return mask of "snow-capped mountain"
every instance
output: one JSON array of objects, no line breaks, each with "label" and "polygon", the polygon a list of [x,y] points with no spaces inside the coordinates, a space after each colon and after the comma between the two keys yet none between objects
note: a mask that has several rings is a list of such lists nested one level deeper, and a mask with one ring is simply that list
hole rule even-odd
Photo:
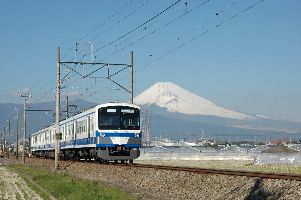
[{"label": "snow-capped mountain", "polygon": [[170,112],[176,112],[184,114],[193,115],[203,115],[214,116],[233,119],[244,120],[256,119],[256,117],[234,111],[218,106],[212,102],[204,98],[194,94],[188,91],[173,83],[169,82],[158,82],[143,92],[134,99],[134,103],[141,105],[156,105],[160,107],[165,108]]}]

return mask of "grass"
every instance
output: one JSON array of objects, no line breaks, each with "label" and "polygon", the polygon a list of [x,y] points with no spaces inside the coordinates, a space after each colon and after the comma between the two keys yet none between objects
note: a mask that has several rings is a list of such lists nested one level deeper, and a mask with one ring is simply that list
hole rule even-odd
[{"label": "grass", "polygon": [[[9,167],[20,174],[24,180],[28,183],[29,187],[36,191],[44,199],[50,199],[50,194],[58,199],[73,200],[80,200],[85,199],[89,200],[98,199],[110,200],[127,199],[133,199],[130,195],[120,190],[118,187],[108,186],[99,182],[79,179],[65,174],[55,174],[48,171],[44,169],[39,169],[23,165],[10,165]],[[39,187],[35,186],[36,183]]]}]

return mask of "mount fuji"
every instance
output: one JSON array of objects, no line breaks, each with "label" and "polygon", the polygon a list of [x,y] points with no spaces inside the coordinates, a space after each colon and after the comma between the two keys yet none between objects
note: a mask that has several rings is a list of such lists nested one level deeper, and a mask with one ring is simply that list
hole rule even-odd
[{"label": "mount fuji", "polygon": [[169,82],[158,82],[143,92],[134,99],[134,102],[139,105],[156,105],[162,108],[166,108],[170,112],[175,112],[190,115],[199,115],[214,116],[233,119],[244,120],[249,120],[256,119],[256,117],[249,115],[230,110],[219,106],[202,97],[196,95],[188,91],[173,83]]},{"label": "mount fuji", "polygon": [[287,136],[298,137],[301,132],[301,124],[292,122],[277,120],[259,115],[251,115],[235,111],[219,106],[212,102],[204,98],[190,92],[171,82],[158,82],[134,98],[134,103],[140,105],[142,108],[142,112],[147,109],[150,114],[151,112],[151,127],[153,135],[168,135],[171,137],[181,137],[186,134],[187,135],[198,137],[201,132],[205,131],[208,136],[212,136],[218,138],[238,137],[246,139],[254,139],[254,137],[262,138],[289,137]]}]

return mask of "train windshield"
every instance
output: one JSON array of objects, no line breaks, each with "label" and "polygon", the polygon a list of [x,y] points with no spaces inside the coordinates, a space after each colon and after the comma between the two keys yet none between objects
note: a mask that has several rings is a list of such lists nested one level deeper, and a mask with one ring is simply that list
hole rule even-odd
[{"label": "train windshield", "polygon": [[122,130],[140,130],[140,114],[139,109],[130,107],[120,106],[113,106],[109,107],[99,108],[98,113],[98,125],[100,130],[115,130],[113,129]]}]

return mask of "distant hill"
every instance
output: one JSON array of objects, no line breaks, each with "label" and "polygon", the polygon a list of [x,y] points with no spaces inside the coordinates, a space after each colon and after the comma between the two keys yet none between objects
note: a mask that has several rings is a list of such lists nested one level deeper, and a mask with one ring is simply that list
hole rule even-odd
[{"label": "distant hill", "polygon": [[[1,114],[0,116],[1,134],[3,131],[3,127],[8,127],[8,119],[11,124],[11,140],[14,140],[15,136],[16,128],[16,111],[15,107],[19,109],[19,135],[22,135],[23,123],[23,105],[21,104],[4,103],[0,103],[0,110]],[[35,131],[51,124],[54,123],[55,119],[54,112],[49,111],[47,112],[27,111],[27,135],[29,135]],[[70,113],[78,112],[83,109],[91,106],[96,104],[87,101],[78,99],[79,100],[70,101],[68,105],[76,105],[78,108],[70,108]],[[33,110],[55,110],[55,102],[41,102],[43,103],[32,104],[26,109]],[[66,110],[65,106],[62,101],[61,110],[64,111]],[[63,111],[61,117],[63,118],[67,115]]]},{"label": "distant hill", "polygon": [[[157,136],[170,137],[176,139],[197,139],[203,136],[210,138],[230,140],[248,140],[278,138],[284,138],[301,139],[301,123],[297,123],[277,120],[262,116],[246,114],[230,110],[217,105],[202,97],[200,97],[180,87],[173,83],[164,83],[160,82],[147,89],[138,96],[134,98],[134,102],[140,105],[142,109],[141,117],[143,118],[146,108],[150,112],[151,136]],[[3,127],[8,125],[7,119],[11,121],[11,132],[15,133],[15,120],[16,112],[15,108],[19,108],[19,132],[20,136],[23,125],[23,105],[19,104],[5,103],[0,104],[0,132],[3,132]],[[27,112],[27,131],[28,135],[41,128],[54,123],[54,112]],[[76,105],[77,109],[69,109],[73,113],[96,104],[84,100],[78,99],[79,100],[70,101],[69,104]],[[55,102],[43,102],[31,105],[29,109],[44,109],[55,110]],[[62,111],[66,110],[64,103],[62,101],[61,106]],[[62,112],[62,119],[67,115]],[[15,136],[13,133],[12,140]]]}]

